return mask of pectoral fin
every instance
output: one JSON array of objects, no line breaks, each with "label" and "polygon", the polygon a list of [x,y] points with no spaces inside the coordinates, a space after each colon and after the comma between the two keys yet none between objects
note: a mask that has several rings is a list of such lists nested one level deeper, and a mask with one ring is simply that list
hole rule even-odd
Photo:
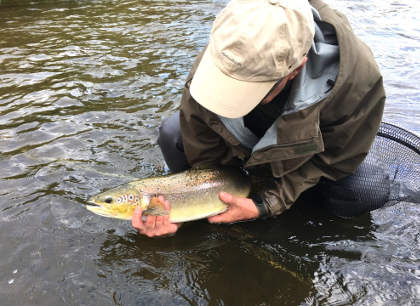
[{"label": "pectoral fin", "polygon": [[164,216],[169,214],[168,210],[165,207],[163,203],[161,203],[157,197],[153,197],[150,201],[147,208],[143,213],[145,215],[160,216]]}]

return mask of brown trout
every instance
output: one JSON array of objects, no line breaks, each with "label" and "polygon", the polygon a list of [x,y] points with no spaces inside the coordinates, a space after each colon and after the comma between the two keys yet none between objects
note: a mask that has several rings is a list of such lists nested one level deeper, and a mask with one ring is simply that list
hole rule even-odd
[{"label": "brown trout", "polygon": [[238,197],[247,197],[250,191],[250,180],[241,170],[230,168],[222,168],[218,169],[190,170],[175,174],[164,176],[147,178],[136,180],[91,197],[88,201],[87,209],[101,216],[130,220],[136,207],[141,206],[144,215],[167,215],[168,212],[157,198],[159,195],[163,195],[170,205],[170,221],[174,223],[196,220],[219,214],[227,210],[227,205],[219,199],[218,195],[222,190]]}]

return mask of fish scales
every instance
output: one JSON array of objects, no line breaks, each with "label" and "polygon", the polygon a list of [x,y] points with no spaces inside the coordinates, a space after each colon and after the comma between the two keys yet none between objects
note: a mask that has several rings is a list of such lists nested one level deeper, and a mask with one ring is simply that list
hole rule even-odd
[{"label": "fish scales", "polygon": [[91,205],[86,207],[91,211],[102,216],[124,219],[131,219],[135,208],[140,205],[146,214],[159,215],[168,214],[152,204],[152,199],[162,194],[168,201],[171,207],[169,215],[171,222],[182,222],[200,219],[221,213],[227,209],[227,205],[219,199],[218,194],[223,191],[233,194],[235,196],[244,197],[248,196],[250,189],[250,182],[247,176],[238,169],[224,168],[218,169],[189,170],[181,173],[158,177],[152,177],[133,181],[125,185],[117,187],[92,197],[88,200]]}]

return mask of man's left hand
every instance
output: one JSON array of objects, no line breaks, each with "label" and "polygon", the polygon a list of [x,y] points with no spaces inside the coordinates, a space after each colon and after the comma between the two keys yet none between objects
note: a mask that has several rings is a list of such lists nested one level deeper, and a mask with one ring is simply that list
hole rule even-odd
[{"label": "man's left hand", "polygon": [[222,191],[219,195],[220,200],[221,200],[228,205],[228,209],[225,212],[215,216],[209,217],[208,220],[211,223],[232,223],[240,221],[247,220],[255,219],[259,217],[259,212],[255,204],[252,200],[248,198],[244,198],[236,197],[230,194]]}]

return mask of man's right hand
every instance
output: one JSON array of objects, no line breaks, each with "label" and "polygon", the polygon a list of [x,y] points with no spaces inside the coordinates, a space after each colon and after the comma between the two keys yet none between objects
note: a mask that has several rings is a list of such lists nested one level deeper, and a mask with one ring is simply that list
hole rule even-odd
[{"label": "man's right hand", "polygon": [[[133,215],[132,219],[132,223],[133,227],[137,229],[139,233],[145,235],[149,237],[163,236],[170,235],[174,234],[183,223],[171,223],[169,218],[169,214],[164,216],[146,216],[146,220],[143,220],[143,212],[141,208],[137,207]],[[160,202],[164,205],[168,212],[170,211],[170,206],[169,202],[165,200],[164,196],[159,196],[158,198]]]}]

